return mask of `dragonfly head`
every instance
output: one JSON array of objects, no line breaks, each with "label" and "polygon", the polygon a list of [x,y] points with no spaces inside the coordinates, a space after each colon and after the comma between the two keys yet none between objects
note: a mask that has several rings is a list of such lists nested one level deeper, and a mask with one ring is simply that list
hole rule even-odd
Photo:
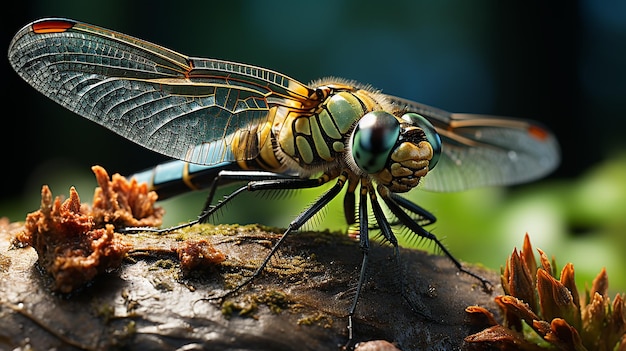
[{"label": "dragonfly head", "polygon": [[422,177],[426,175],[436,164],[441,154],[441,139],[430,122],[420,115],[415,113],[407,113],[399,118],[385,111],[374,111],[368,113],[360,119],[352,134],[351,147],[352,158],[359,169],[373,177],[378,183],[387,187],[391,192],[406,192],[417,186]]}]

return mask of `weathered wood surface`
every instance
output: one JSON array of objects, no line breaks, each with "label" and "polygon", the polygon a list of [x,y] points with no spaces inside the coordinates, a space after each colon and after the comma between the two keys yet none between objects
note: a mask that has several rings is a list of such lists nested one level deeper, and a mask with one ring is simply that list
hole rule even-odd
[{"label": "weathered wood surface", "polygon": [[[291,236],[262,275],[239,293],[222,301],[204,300],[212,294],[222,292],[253,271],[280,234],[257,226],[198,226],[183,234],[126,236],[134,248],[118,270],[96,277],[92,284],[68,295],[50,292],[49,277],[38,269],[36,251],[31,248],[11,248],[10,240],[19,228],[18,223],[0,227],[0,349],[71,350],[337,350],[347,342],[348,334],[346,314],[352,302],[362,256],[357,243],[341,233],[298,233]],[[497,313],[492,294],[485,293],[477,280],[459,272],[447,258],[415,250],[401,249],[401,273],[396,267],[391,247],[374,245],[370,252],[368,278],[361,295],[354,320],[354,341],[385,340],[392,342],[401,350],[453,350],[462,348],[463,338],[482,328],[470,324],[465,309],[468,305],[481,305]],[[177,256],[170,250],[184,239],[208,238],[228,258],[220,264],[200,271],[182,272]],[[489,278],[499,291],[499,276],[472,266],[472,271]],[[402,285],[406,298],[399,292]],[[403,285],[398,278],[404,276]]]}]

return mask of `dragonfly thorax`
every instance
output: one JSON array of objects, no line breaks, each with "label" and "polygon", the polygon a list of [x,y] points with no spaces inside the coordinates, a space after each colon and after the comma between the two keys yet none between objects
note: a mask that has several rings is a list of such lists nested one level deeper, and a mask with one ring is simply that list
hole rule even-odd
[{"label": "dragonfly thorax", "polygon": [[441,141],[431,124],[423,117],[414,113],[401,114],[374,90],[340,82],[333,82],[316,88],[317,95],[323,102],[315,110],[297,112],[291,109],[277,110],[274,121],[276,140],[279,147],[276,154],[282,163],[303,177],[321,171],[337,174],[342,169],[347,169],[357,177],[370,178],[394,192],[406,192],[417,186],[421,180],[436,163],[441,152]]},{"label": "dragonfly thorax", "polygon": [[327,171],[332,168],[341,168],[344,163],[345,156],[352,133],[357,123],[364,115],[373,110],[382,108],[371,92],[349,85],[337,83],[330,86],[324,86],[317,89],[319,98],[323,100],[315,109],[304,111],[296,111],[292,109],[278,109],[274,118],[274,133],[278,147],[278,158],[284,163],[288,164],[290,168],[301,168],[300,174],[304,175],[314,173],[318,171]]}]

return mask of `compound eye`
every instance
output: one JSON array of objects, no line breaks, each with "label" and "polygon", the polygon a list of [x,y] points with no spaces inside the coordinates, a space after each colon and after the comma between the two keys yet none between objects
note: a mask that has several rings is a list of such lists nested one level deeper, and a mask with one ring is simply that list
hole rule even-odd
[{"label": "compound eye", "polygon": [[385,166],[389,156],[400,135],[400,125],[396,117],[391,114],[384,111],[374,111],[368,113],[361,118],[356,126],[352,136],[351,150],[353,158],[356,164],[360,169],[369,174],[373,174],[382,170]]},{"label": "compound eye", "polygon": [[403,121],[407,122],[412,125],[419,128],[423,131],[428,142],[430,143],[433,150],[433,156],[429,163],[429,169],[433,169],[436,165],[441,157],[442,149],[442,143],[440,135],[436,131],[432,124],[424,117],[416,113],[407,113],[401,117]]}]

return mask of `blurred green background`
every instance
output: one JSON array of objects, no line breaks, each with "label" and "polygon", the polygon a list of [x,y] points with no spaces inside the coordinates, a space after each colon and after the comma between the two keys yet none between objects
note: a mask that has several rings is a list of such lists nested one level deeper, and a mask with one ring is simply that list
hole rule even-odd
[{"label": "blurred green background", "polygon": [[[608,270],[611,292],[626,291],[626,146],[624,135],[626,126],[626,2],[585,0],[568,2],[442,1],[262,1],[184,2],[108,0],[104,1],[32,1],[21,2],[3,21],[3,45],[6,49],[14,33],[25,24],[40,17],[57,16],[84,21],[146,39],[186,54],[244,62],[276,70],[304,82],[327,76],[338,76],[370,84],[388,93],[456,112],[483,113],[537,119],[553,130],[561,143],[563,161],[557,171],[541,181],[508,188],[475,189],[456,194],[440,194],[417,190],[408,195],[439,218],[431,228],[459,259],[499,269],[514,247],[520,247],[525,233],[529,232],[533,245],[556,257],[560,266],[573,261],[581,289],[604,267]],[[112,173],[128,174],[167,160],[61,108],[32,89],[13,72],[4,55],[1,70],[5,112],[2,142],[5,186],[0,189],[0,214],[18,222],[38,207],[41,184],[49,184],[54,195],[67,195],[70,186],[76,186],[84,201],[90,201],[95,183],[89,167],[98,163]],[[304,190],[296,195],[273,201],[249,194],[229,207],[219,219],[226,223],[261,223],[283,227],[319,193]],[[201,191],[162,202],[167,211],[166,225],[194,218],[205,200]],[[340,203],[334,203],[325,216],[317,218],[316,227],[345,230],[340,213]]]}]

